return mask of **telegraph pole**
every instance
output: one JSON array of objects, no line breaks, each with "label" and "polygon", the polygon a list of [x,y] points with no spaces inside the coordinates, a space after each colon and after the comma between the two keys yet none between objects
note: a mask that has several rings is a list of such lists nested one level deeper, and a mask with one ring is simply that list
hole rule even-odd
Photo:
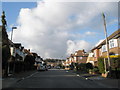
[{"label": "telegraph pole", "polygon": [[111,66],[109,53],[109,46],[107,34],[106,24],[105,17],[104,13],[102,13],[102,15],[104,23],[104,32],[106,40],[107,53],[108,62],[109,70],[110,75],[111,73]]}]

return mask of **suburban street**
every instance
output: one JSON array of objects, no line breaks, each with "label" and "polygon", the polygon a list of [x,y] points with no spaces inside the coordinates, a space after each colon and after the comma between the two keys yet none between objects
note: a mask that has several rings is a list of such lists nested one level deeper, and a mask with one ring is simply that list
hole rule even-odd
[{"label": "suburban street", "polygon": [[1,10],[0,37],[1,62],[0,63],[1,69],[0,76],[0,90],[10,89],[14,90],[29,89],[43,89],[41,88],[50,89],[56,89],[60,88],[71,89],[93,89],[109,89],[116,90],[120,89],[118,84],[120,80],[120,28],[119,24],[120,10],[120,2],[117,1],[111,2],[111,0],[105,1],[104,0],[100,1],[92,0],[92,2],[87,1],[85,2],[78,1],[72,2],[68,0],[67,1],[53,0],[53,2],[49,2],[49,0],[28,0],[27,2],[24,0],[23,1],[19,0],[18,2],[15,0],[2,0],[0,4],[2,8]]},{"label": "suburban street", "polygon": [[37,71],[28,76],[24,78],[23,78],[10,86],[7,88],[110,88],[104,85],[91,80],[86,80],[86,79],[81,77],[75,73],[74,73],[70,71],[64,70],[51,69],[47,71]]}]

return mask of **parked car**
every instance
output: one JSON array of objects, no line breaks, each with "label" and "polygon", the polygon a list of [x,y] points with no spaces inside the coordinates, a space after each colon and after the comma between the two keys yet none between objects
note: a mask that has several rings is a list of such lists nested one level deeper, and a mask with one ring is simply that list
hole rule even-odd
[{"label": "parked car", "polygon": [[43,62],[39,62],[37,65],[37,70],[40,71],[47,71],[48,70],[47,65]]},{"label": "parked car", "polygon": [[56,69],[60,69],[60,66],[56,66]]},{"label": "parked car", "polygon": [[51,69],[51,66],[49,65],[46,67],[49,69]]}]

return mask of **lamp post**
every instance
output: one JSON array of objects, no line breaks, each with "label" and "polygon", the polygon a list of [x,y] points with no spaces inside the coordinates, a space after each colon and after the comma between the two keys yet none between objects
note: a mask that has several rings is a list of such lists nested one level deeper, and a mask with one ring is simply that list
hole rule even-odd
[{"label": "lamp post", "polygon": [[102,13],[102,15],[104,23],[104,30],[106,41],[107,53],[108,63],[109,69],[108,67],[110,75],[111,75],[111,66],[109,53],[109,46],[107,34],[106,24],[105,17],[104,13]]},{"label": "lamp post", "polygon": [[11,37],[11,41],[12,41],[13,31],[13,29],[17,29],[17,27],[12,27]]}]

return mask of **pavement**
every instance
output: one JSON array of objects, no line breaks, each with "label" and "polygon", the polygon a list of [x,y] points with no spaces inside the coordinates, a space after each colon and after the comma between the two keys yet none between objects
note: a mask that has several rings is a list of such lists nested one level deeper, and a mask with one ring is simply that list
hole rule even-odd
[{"label": "pavement", "polygon": [[10,75],[10,76],[6,78],[2,78],[2,88],[8,88],[9,87],[17,82],[21,81],[22,80],[25,78],[29,77],[31,75],[37,71],[35,70],[31,70],[33,71],[28,71],[17,73],[13,75]]},{"label": "pavement", "polygon": [[100,74],[93,74],[95,75],[87,73],[83,73],[75,71],[72,71],[72,72],[77,74],[78,76],[87,80],[90,80],[99,84],[102,85],[106,86],[110,88],[116,88],[120,89],[120,84],[119,86],[120,80],[120,79],[114,79],[102,77]]}]

